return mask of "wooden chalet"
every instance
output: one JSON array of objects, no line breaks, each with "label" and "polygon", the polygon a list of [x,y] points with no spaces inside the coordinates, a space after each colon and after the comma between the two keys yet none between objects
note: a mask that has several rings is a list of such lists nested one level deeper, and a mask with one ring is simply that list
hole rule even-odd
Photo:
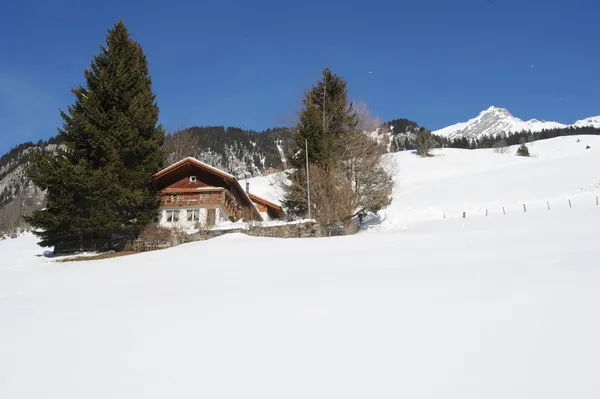
[{"label": "wooden chalet", "polygon": [[170,226],[192,227],[199,223],[211,227],[225,221],[251,220],[258,221],[284,218],[285,214],[280,206],[244,190],[234,176],[204,163],[191,157],[180,160],[155,174],[159,188],[161,205],[159,221],[161,225]]}]

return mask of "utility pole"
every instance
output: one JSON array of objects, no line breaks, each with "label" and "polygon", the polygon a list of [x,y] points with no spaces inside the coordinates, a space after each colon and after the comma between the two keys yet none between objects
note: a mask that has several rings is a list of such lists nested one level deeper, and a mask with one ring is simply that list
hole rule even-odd
[{"label": "utility pole", "polygon": [[307,188],[307,193],[308,213],[308,218],[312,220],[311,213],[311,209],[310,188],[310,182],[309,171],[308,150],[307,139],[305,139],[305,148],[306,164],[306,168]]}]

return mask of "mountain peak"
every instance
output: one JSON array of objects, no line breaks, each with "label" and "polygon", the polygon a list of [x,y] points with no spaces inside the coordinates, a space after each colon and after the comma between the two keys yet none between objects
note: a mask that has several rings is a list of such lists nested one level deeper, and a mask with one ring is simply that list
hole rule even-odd
[{"label": "mountain peak", "polygon": [[528,130],[533,132],[547,129],[562,128],[567,126],[557,122],[551,122],[541,121],[534,119],[528,121],[524,121],[512,115],[507,109],[492,106],[483,111],[476,117],[466,122],[459,123],[449,127],[433,132],[438,135],[451,138],[459,137],[476,138],[483,136],[495,136],[524,131]]},{"label": "mountain peak", "polygon": [[493,114],[507,116],[512,117],[512,115],[507,109],[494,106],[490,106],[489,108],[481,112],[480,115],[485,114]]}]

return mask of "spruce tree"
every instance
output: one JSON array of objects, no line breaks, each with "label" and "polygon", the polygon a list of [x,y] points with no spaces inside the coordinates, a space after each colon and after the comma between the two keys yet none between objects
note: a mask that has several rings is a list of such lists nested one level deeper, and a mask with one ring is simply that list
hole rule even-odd
[{"label": "spruce tree", "polygon": [[62,114],[63,126],[59,131],[64,140],[65,149],[54,155],[36,157],[29,171],[32,181],[46,191],[46,207],[28,218],[28,222],[37,229],[36,233],[41,239],[40,245],[66,248],[71,242],[95,239],[108,239],[116,236],[128,239],[138,236],[145,226],[156,218],[159,204],[153,176],[163,165],[164,155],[161,148],[164,138],[162,126],[157,124],[159,111],[153,92],[146,58],[140,45],[131,38],[124,24],[121,20],[107,33],[106,44],[94,58],[89,69],[85,70],[85,87],[80,86],[72,90],[76,101]]},{"label": "spruce tree", "polygon": [[322,80],[305,94],[303,101],[303,109],[300,114],[300,120],[293,132],[293,138],[298,149],[289,161],[296,171],[289,176],[292,184],[285,186],[284,205],[290,214],[297,216],[303,216],[307,215],[306,190],[306,147],[308,147],[308,163],[326,169],[333,168],[343,152],[344,146],[344,138],[355,132],[358,120],[351,103],[347,100],[346,81],[326,68],[322,74]]},{"label": "spruce tree", "polygon": [[293,138],[299,150],[291,160],[294,167],[303,167],[305,162],[305,148],[308,143],[308,153],[309,163],[325,165],[334,162],[343,150],[344,137],[354,132],[358,121],[352,105],[347,99],[346,82],[340,77],[327,68],[322,72],[322,80],[305,94],[303,101],[304,108],[300,115],[300,121],[293,133]]}]

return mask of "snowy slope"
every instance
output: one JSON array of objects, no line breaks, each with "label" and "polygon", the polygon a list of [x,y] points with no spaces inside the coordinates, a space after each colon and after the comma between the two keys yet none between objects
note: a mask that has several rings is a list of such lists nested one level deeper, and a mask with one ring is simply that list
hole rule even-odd
[{"label": "snowy slope", "polygon": [[[484,215],[487,208],[489,214],[500,214],[503,206],[508,211],[521,210],[524,203],[531,209],[547,209],[547,200],[554,206],[568,206],[568,200],[577,201],[583,196],[582,201],[593,202],[600,189],[600,136],[571,136],[538,141],[529,144],[530,158],[515,156],[516,146],[507,154],[497,154],[491,149],[474,150],[440,149],[432,151],[437,156],[427,159],[418,158],[411,151],[389,154],[396,170],[395,179],[394,203],[382,213],[388,228],[397,228],[431,219],[438,220],[444,217],[462,217],[462,212],[472,215]],[[591,194],[594,198],[586,198]]]},{"label": "snowy slope", "polygon": [[[600,393],[596,359],[600,358],[600,320],[595,316],[600,298],[599,237],[600,209],[593,200],[598,193],[600,137],[582,136],[535,142],[530,151],[538,157],[527,159],[485,150],[439,150],[433,158],[421,159],[408,152],[394,154],[398,173],[394,202],[381,226],[354,236],[325,239],[271,239],[232,235],[160,251],[100,261],[57,263],[46,257],[30,235],[0,242],[0,395],[4,398],[242,398],[459,398],[466,399],[545,398],[598,398]],[[268,177],[251,179],[251,190],[274,196]],[[495,210],[489,217],[474,210],[514,201],[505,216]],[[431,216],[450,209],[470,211],[468,218]],[[531,205],[526,214],[519,209],[521,200]],[[545,209],[545,199],[551,199],[552,211]],[[572,209],[564,202],[569,197],[573,202]]]},{"label": "snowy slope", "polygon": [[[486,135],[491,136],[506,134],[513,132],[529,131],[538,132],[547,129],[564,128],[570,126],[556,122],[546,121],[540,121],[535,119],[524,121],[512,115],[508,110],[492,106],[486,110],[481,112],[478,116],[466,122],[461,122],[433,132],[434,134],[445,137],[452,138],[462,137],[473,138]],[[600,117],[594,117],[575,122],[572,126],[593,126],[600,127]]]}]

